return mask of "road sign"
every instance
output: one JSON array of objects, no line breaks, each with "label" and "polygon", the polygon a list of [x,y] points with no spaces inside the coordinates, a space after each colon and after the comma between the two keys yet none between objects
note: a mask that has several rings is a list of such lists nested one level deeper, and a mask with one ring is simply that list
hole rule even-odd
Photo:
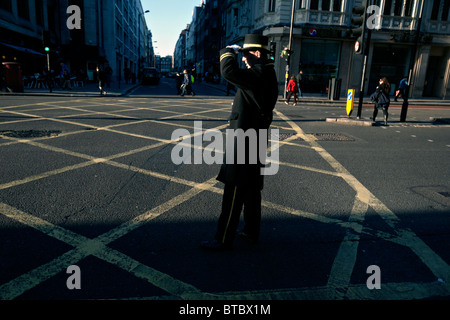
[{"label": "road sign", "polygon": [[346,106],[347,115],[350,116],[353,110],[354,97],[355,93],[355,89],[350,89],[348,90],[347,103],[347,108]]}]

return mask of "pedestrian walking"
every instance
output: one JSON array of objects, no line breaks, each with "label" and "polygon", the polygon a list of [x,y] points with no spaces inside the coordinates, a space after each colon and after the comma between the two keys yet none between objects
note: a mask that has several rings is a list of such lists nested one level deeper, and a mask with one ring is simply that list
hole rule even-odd
[{"label": "pedestrian walking", "polygon": [[297,82],[298,89],[298,93],[300,97],[303,97],[303,93],[301,87],[302,79],[303,75],[303,71],[301,69],[298,74],[297,74],[295,78],[296,78]]},{"label": "pedestrian walking", "polygon": [[99,84],[100,95],[105,95],[108,93],[104,90],[106,83],[107,79],[107,75],[103,68],[98,66],[96,69],[97,72],[97,76]]},{"label": "pedestrian walking", "polygon": [[291,97],[294,96],[294,99],[293,106],[296,106],[298,98],[298,85],[295,76],[291,76],[291,77],[288,83],[287,88],[288,94],[287,99],[285,102],[286,105],[288,105]]},{"label": "pedestrian walking", "polygon": [[106,63],[106,68],[105,66],[104,71],[106,75],[106,79],[105,83],[107,88],[109,88],[111,87],[113,71],[109,63]]},{"label": "pedestrian walking", "polygon": [[[261,129],[267,131],[273,119],[273,112],[278,96],[278,84],[274,66],[267,57],[269,53],[268,37],[248,33],[245,37],[243,49],[236,45],[228,46],[220,51],[220,69],[223,77],[238,88],[232,106],[231,114],[229,118],[230,128],[247,134],[255,130],[258,141],[257,145],[261,146],[259,133]],[[225,184],[220,215],[214,240],[202,242],[202,249],[221,250],[231,249],[238,227],[241,211],[244,207],[244,229],[237,235],[256,244],[259,238],[261,217],[261,191],[263,187],[263,176],[261,172],[263,165],[260,161],[253,162],[249,161],[250,156],[248,142],[244,148],[237,148],[237,135],[234,140],[234,159],[230,160],[224,155],[224,161],[219,172],[217,179]],[[236,57],[240,50],[244,55],[242,59],[248,69],[239,69]],[[242,157],[241,152],[245,152],[245,163],[239,163],[235,160]]]},{"label": "pedestrian walking", "polygon": [[70,81],[71,75],[69,68],[64,63],[60,63],[61,67],[60,77],[62,80],[62,89],[65,89],[72,90],[71,79]]},{"label": "pedestrian walking", "polygon": [[402,96],[401,97],[405,100],[405,94],[406,86],[408,85],[407,76],[404,76],[400,82],[397,90],[395,96],[394,101],[397,102],[398,97]]},{"label": "pedestrian walking", "polygon": [[181,95],[182,91],[182,88],[181,88],[183,81],[183,76],[179,73],[177,71],[176,75],[176,79],[175,77],[176,83],[177,95]]},{"label": "pedestrian walking", "polygon": [[183,74],[184,74],[182,88],[181,96],[183,96],[186,94],[192,94],[192,96],[194,96],[196,95],[192,87],[193,78],[191,76],[186,69],[185,71],[184,69]]},{"label": "pedestrian walking", "polygon": [[391,86],[390,85],[387,78],[385,76],[379,80],[379,84],[376,89],[376,90],[370,97],[374,104],[374,110],[372,119],[375,123],[379,108],[383,111],[384,119],[384,124],[387,125],[388,115],[388,110],[390,103],[390,99],[389,95]]}]

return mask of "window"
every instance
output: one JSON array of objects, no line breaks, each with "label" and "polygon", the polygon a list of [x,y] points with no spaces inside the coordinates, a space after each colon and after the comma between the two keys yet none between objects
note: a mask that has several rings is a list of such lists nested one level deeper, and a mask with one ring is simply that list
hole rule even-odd
[{"label": "window", "polygon": [[444,4],[442,14],[441,20],[444,21],[449,21],[450,2],[450,1],[445,1]]},{"label": "window", "polygon": [[401,16],[401,13],[403,5],[402,1],[397,1],[399,0],[395,1],[394,6],[394,16]]},{"label": "window", "polygon": [[300,68],[303,72],[302,81],[302,91],[313,93],[324,93],[328,84],[329,78],[337,78],[338,76],[341,45],[339,41],[321,40],[303,40],[300,56]]},{"label": "window", "polygon": [[438,18],[439,9],[440,5],[440,0],[434,0],[432,10],[431,16],[431,20],[437,20]]},{"label": "window", "polygon": [[409,18],[412,14],[413,6],[413,0],[406,0],[405,6],[405,10],[404,14],[405,16],[409,16]]},{"label": "window", "polygon": [[308,0],[300,0],[299,3],[299,9],[306,9],[306,1]]},{"label": "window", "polygon": [[341,10],[342,4],[342,0],[334,0],[333,3],[333,11],[336,12],[340,12]]},{"label": "window", "polygon": [[17,1],[18,13],[19,17],[26,19],[26,20],[30,20],[28,0],[19,0]]},{"label": "window", "polygon": [[443,0],[443,4],[441,0],[434,0],[432,10],[431,16],[431,20],[435,20],[448,21],[449,15],[450,4],[448,0]]},{"label": "window", "polygon": [[268,11],[271,12],[275,12],[276,2],[276,0],[269,0],[269,4]]},{"label": "window", "polygon": [[384,10],[383,14],[386,15],[390,15],[391,13],[392,0],[385,0]]},{"label": "window", "polygon": [[[319,10],[326,11],[341,12],[342,6],[342,0],[309,0],[311,1],[305,0],[299,0],[298,9],[302,9]],[[307,7],[309,1],[309,8],[307,8]]]},{"label": "window", "polygon": [[1,0],[0,3],[0,9],[6,10],[7,11],[12,12],[12,0]]},{"label": "window", "polygon": [[44,13],[43,0],[35,0],[35,6],[36,22],[38,25],[43,26],[44,24]]},{"label": "window", "polygon": [[413,0],[385,0],[384,8],[383,13],[385,15],[403,16],[407,17],[406,16],[410,17],[412,13],[413,7]]}]

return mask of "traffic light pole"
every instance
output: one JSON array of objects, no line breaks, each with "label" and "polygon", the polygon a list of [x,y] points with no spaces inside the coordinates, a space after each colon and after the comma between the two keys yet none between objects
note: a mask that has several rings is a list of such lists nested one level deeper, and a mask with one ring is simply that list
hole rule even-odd
[{"label": "traffic light pole", "polygon": [[402,108],[401,109],[400,122],[406,122],[407,113],[409,105],[408,101],[410,92],[412,77],[414,64],[415,62],[415,57],[417,53],[421,27],[423,8],[424,3],[422,2],[416,29],[415,40],[415,44],[411,54],[410,61],[408,77],[408,82],[404,92]]},{"label": "traffic light pole", "polygon": [[292,3],[291,22],[290,26],[289,45],[288,51],[289,49],[288,56],[286,61],[287,63],[286,67],[285,80],[284,97],[286,100],[287,96],[287,87],[290,69],[290,57],[292,53],[292,46],[293,28],[294,20],[295,6],[296,0],[293,0]]},{"label": "traffic light pole", "polygon": [[367,39],[363,48],[364,52],[364,61],[363,66],[361,83],[359,95],[359,99],[357,115],[357,119],[360,119],[361,117],[363,100],[364,96],[364,91],[365,85],[368,56],[370,47],[371,35],[371,29],[369,29],[368,32]]},{"label": "traffic light pole", "polygon": [[47,75],[49,90],[51,94],[52,92],[52,76],[50,62],[50,53],[47,53],[47,63],[48,75]]}]

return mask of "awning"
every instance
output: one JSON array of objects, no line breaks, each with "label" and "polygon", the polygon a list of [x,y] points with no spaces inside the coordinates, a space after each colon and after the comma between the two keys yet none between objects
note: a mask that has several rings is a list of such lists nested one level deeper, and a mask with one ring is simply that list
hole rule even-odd
[{"label": "awning", "polygon": [[19,51],[31,54],[33,54],[41,56],[47,56],[44,54],[31,49],[17,46],[0,42],[0,45],[3,45],[14,49]]}]

